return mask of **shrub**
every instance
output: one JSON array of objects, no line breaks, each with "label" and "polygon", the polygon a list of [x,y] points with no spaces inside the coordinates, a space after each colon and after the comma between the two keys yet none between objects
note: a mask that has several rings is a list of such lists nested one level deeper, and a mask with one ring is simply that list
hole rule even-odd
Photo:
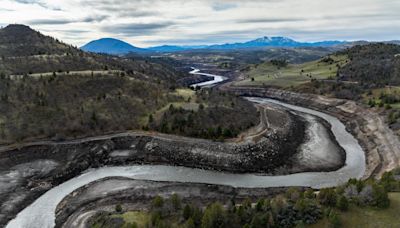
[{"label": "shrub", "polygon": [[328,219],[330,223],[331,227],[336,228],[340,228],[341,226],[341,222],[337,213],[332,210],[329,215]]},{"label": "shrub", "polygon": [[342,211],[347,211],[348,209],[349,204],[347,198],[345,196],[341,195],[341,197],[340,195],[337,201],[336,207]]},{"label": "shrub", "polygon": [[153,199],[152,203],[152,207],[155,208],[159,208],[163,207],[164,203],[164,199],[160,196],[157,196]]},{"label": "shrub", "polygon": [[119,204],[115,206],[115,210],[117,213],[121,213],[122,211],[122,206]]},{"label": "shrub", "polygon": [[171,197],[171,201],[173,208],[173,209],[177,211],[177,210],[181,209],[181,201],[180,197],[176,194],[173,194]]},{"label": "shrub", "polygon": [[331,188],[327,189],[321,189],[318,195],[318,200],[320,203],[321,204],[327,206],[335,206],[336,204],[336,200],[337,196],[335,190]]}]

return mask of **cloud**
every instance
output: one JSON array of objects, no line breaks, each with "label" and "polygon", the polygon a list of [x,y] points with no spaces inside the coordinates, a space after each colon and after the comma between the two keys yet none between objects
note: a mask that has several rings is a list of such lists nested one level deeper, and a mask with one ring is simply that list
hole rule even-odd
[{"label": "cloud", "polygon": [[218,11],[223,11],[236,8],[237,6],[238,8],[238,5],[233,3],[214,3],[212,6],[213,10]]},{"label": "cloud", "polygon": [[81,19],[70,19],[66,18],[62,19],[36,19],[28,21],[29,24],[32,25],[61,25],[73,23],[87,23],[100,22],[105,20],[110,17],[108,16],[103,15],[101,16],[98,15],[94,16],[88,16]]},{"label": "cloud", "polygon": [[73,21],[68,19],[34,19],[36,20],[32,20],[28,21],[28,24],[33,25],[61,25],[66,24],[73,23]]},{"label": "cloud", "polygon": [[159,30],[167,28],[175,24],[171,22],[159,22],[157,23],[127,23],[107,26],[103,26],[102,29],[105,32],[122,35],[129,36],[141,36],[150,35],[158,32]]},{"label": "cloud", "polygon": [[61,11],[61,8],[60,7],[56,7],[46,3],[46,2],[39,0],[14,0],[15,2],[23,4],[33,4],[38,5],[44,8],[53,10],[57,11]]},{"label": "cloud", "polygon": [[114,37],[123,39],[137,46],[145,46],[169,43],[178,44],[207,44],[245,41],[262,36],[289,36],[301,41],[315,41],[329,39],[339,39],[344,40],[365,39],[369,40],[386,39],[400,39],[400,0],[340,0],[332,1],[310,0],[153,0],[6,0],[1,0],[0,18],[1,24],[18,23],[26,23],[32,25],[36,30],[43,31],[47,34],[76,45],[81,45],[88,41],[105,37]]},{"label": "cloud", "polygon": [[105,15],[96,15],[94,16],[88,16],[84,18],[80,21],[79,20],[76,22],[83,22],[87,23],[96,22],[101,22],[109,18],[109,16]]}]

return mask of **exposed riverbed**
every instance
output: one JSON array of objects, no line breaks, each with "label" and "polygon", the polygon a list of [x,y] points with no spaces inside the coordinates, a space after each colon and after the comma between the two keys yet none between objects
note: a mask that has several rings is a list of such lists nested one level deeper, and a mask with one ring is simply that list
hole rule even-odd
[{"label": "exposed riverbed", "polygon": [[[336,171],[330,172],[317,172],[301,173],[279,176],[265,176],[254,174],[236,174],[182,167],[159,165],[134,165],[126,167],[105,167],[96,169],[92,169],[79,176],[69,180],[48,191],[18,214],[16,218],[9,222],[8,227],[16,228],[33,227],[54,227],[55,223],[55,211],[58,204],[68,195],[75,190],[85,185],[97,180],[108,177],[125,177],[140,180],[193,183],[202,183],[244,188],[259,188],[301,186],[317,188],[335,186],[344,183],[350,178],[359,178],[363,176],[365,169],[365,156],[363,151],[357,141],[351,134],[347,132],[344,125],[336,118],[327,114],[309,109],[284,103],[274,100],[263,98],[248,98],[251,102],[263,104],[272,104],[282,106],[288,109],[308,115],[309,123],[317,123],[311,119],[318,117],[325,120],[331,126],[331,130],[333,135],[346,154],[346,162],[345,166]],[[334,147],[327,138],[329,134],[315,124],[311,124],[308,134],[310,138],[302,147],[302,149],[298,155],[299,159],[313,159],[316,161],[326,159],[336,159],[334,154],[330,154],[330,148]],[[208,86],[212,86],[225,80],[222,76],[208,74],[206,75],[215,79],[208,82],[192,85],[201,87]],[[204,74],[195,69],[190,73],[195,74]]]},{"label": "exposed riverbed", "polygon": [[236,174],[181,167],[154,165],[138,165],[126,167],[107,167],[91,170],[56,187],[47,192],[17,215],[17,217],[6,226],[11,228],[36,227],[53,227],[55,224],[55,210],[59,202],[66,196],[76,189],[96,180],[107,177],[118,176],[141,180],[166,181],[200,183],[226,185],[234,187],[251,188],[286,187],[287,186],[304,186],[316,188],[335,186],[344,183],[350,178],[360,178],[364,174],[365,166],[365,160],[364,153],[354,137],[346,131],[345,126],[336,118],[327,114],[301,107],[287,104],[273,100],[262,98],[249,98],[251,101],[259,103],[274,103],[296,111],[310,114],[325,119],[332,127],[332,132],[336,138],[339,144],[346,151],[346,165],[342,168],[333,172],[323,172],[303,173],[281,176],[263,176],[252,174]]}]

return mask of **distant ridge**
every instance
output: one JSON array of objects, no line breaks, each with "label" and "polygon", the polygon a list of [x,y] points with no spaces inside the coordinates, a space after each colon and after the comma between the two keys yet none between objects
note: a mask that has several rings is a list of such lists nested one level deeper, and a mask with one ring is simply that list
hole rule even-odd
[{"label": "distant ridge", "polygon": [[254,40],[242,43],[227,44],[219,45],[215,45],[209,46],[209,49],[242,49],[249,48],[272,47],[326,47],[338,45],[346,43],[347,42],[339,41],[324,41],[320,42],[310,43],[299,42],[289,38],[285,37],[263,37]]},{"label": "distant ridge", "polygon": [[190,50],[226,50],[245,49],[269,47],[329,47],[333,46],[346,44],[348,42],[342,41],[325,41],[309,43],[305,42],[299,42],[289,38],[285,37],[263,37],[254,40],[242,43],[230,43],[218,45],[207,45],[189,46],[167,45],[158,46],[147,48],[139,48],[132,45],[123,41],[111,38],[105,38],[89,42],[89,43],[80,48],[83,50],[90,52],[112,54],[116,55],[125,54],[132,52],[140,53],[147,52],[176,52]]},{"label": "distant ridge", "polygon": [[89,52],[98,53],[102,53],[116,55],[120,55],[127,54],[131,52],[145,52],[148,50],[140,48],[139,48],[132,45],[126,42],[117,39],[111,38],[103,38],[101,39],[92,41],[85,45],[80,48],[83,50]]}]

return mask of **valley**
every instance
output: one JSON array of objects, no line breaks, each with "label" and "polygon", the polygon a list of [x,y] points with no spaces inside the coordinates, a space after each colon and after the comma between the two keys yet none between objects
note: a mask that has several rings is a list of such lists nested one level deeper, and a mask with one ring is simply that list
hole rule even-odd
[{"label": "valley", "polygon": [[[148,224],[153,219],[154,199],[180,197],[184,205],[196,204],[204,214],[215,205],[220,212],[230,207],[237,211],[242,206],[231,201],[247,201],[247,211],[256,210],[250,201],[270,197],[274,203],[284,196],[281,203],[298,213],[300,200],[306,200],[317,213],[304,223],[311,225],[322,219],[320,209],[326,207],[323,196],[331,191],[346,200],[364,199],[362,194],[383,194],[400,189],[397,170],[400,163],[400,148],[397,113],[398,59],[395,54],[399,46],[391,44],[370,44],[352,47],[350,43],[302,44],[280,38],[286,45],[240,50],[254,43],[232,44],[234,49],[230,50],[225,46],[166,52],[153,49],[151,53],[122,53],[97,54],[81,50],[40,34],[23,25],[12,25],[0,30],[2,37],[0,91],[0,226],[11,227],[128,227],[124,219],[132,213],[148,218],[140,224]],[[177,208],[175,215],[157,211],[159,220],[166,219],[180,227],[186,222],[179,219],[182,208]],[[269,213],[269,219],[283,222],[275,227],[286,227],[275,206],[258,209]],[[18,40],[23,49],[16,51],[11,36],[30,38]],[[383,200],[374,198],[364,204],[373,207]],[[248,224],[254,221],[242,221],[235,224]],[[376,66],[385,62],[384,68]],[[222,202],[220,206],[211,203]]]}]

